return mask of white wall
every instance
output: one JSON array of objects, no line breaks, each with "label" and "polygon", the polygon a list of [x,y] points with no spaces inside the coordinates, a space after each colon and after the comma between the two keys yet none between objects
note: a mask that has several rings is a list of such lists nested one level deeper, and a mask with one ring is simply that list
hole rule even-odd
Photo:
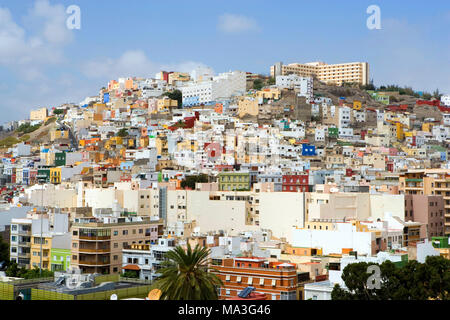
[{"label": "white wall", "polygon": [[304,218],[303,201],[303,193],[287,192],[266,192],[264,193],[260,193],[259,217],[260,227],[263,229],[271,229],[273,236],[280,238],[284,236],[289,243],[292,239],[292,226],[302,227],[304,226],[303,222]]},{"label": "white wall", "polygon": [[355,227],[348,223],[338,223],[338,230],[325,230],[303,229],[295,229],[294,227],[292,231],[293,235],[292,246],[296,247],[317,248],[322,248],[324,255],[335,253],[340,254],[344,248],[351,248],[361,254],[365,254],[372,255],[372,243],[375,239],[375,233],[371,232],[359,232],[355,231]]}]

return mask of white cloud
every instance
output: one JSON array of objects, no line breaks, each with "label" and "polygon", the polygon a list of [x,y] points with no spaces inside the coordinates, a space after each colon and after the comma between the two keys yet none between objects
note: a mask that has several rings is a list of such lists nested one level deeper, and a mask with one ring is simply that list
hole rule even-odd
[{"label": "white cloud", "polygon": [[66,26],[66,22],[67,16],[65,12],[65,7],[61,4],[52,6],[47,0],[38,0],[30,11],[29,14],[29,18],[36,21],[41,27],[40,31],[45,40],[54,44],[64,44],[70,42],[72,39],[72,33]]},{"label": "white cloud", "polygon": [[4,66],[11,69],[24,79],[30,81],[43,78],[43,70],[46,66],[60,63],[64,60],[63,47],[73,39],[71,33],[65,26],[65,22],[66,16],[62,5],[51,6],[47,0],[37,0],[25,19],[34,22],[37,31],[32,34],[28,32],[14,21],[10,11],[6,8],[0,8],[0,66]]},{"label": "white cloud", "polygon": [[259,31],[260,29],[257,23],[254,19],[247,17],[243,15],[231,14],[226,13],[219,17],[218,26],[219,30],[225,33],[239,33],[251,31]]},{"label": "white cloud", "polygon": [[119,58],[115,59],[111,58],[99,59],[87,62],[81,68],[83,74],[90,78],[100,78],[105,80],[105,81],[122,77],[154,77],[154,74],[162,70],[169,71],[174,71],[190,73],[194,70],[199,70],[202,72],[213,72],[213,70],[204,64],[197,62],[189,61],[178,63],[164,64],[151,61],[142,50],[130,50],[123,53]]}]

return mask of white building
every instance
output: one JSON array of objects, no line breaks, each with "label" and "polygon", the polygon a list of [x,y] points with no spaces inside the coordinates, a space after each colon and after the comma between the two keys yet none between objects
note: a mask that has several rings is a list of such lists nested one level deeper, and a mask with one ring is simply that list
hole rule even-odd
[{"label": "white building", "polygon": [[445,105],[446,106],[450,106],[450,95],[443,95],[441,98],[441,104]]},{"label": "white building", "polygon": [[303,96],[308,98],[312,97],[313,91],[313,79],[310,77],[301,77],[294,74],[284,76],[280,75],[276,77],[276,86],[283,89],[293,89],[298,91],[298,96]]},{"label": "white building", "polygon": [[175,247],[175,239],[166,239],[162,238],[158,240],[158,244],[153,245],[137,245],[122,249],[122,271],[134,270],[138,272],[140,280],[154,280],[159,276],[158,271],[161,267],[161,262],[164,261],[164,255]]},{"label": "white building", "polygon": [[229,99],[233,96],[238,96],[244,94],[246,91],[246,73],[241,71],[232,71],[234,72],[223,73],[216,76],[211,80],[191,83],[186,86],[180,88],[182,92],[183,100],[183,106],[192,106],[204,104],[210,104],[216,101]]}]

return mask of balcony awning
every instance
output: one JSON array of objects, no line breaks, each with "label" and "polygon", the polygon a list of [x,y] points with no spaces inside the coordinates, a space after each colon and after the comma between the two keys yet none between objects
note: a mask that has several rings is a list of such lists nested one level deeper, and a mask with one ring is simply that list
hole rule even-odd
[{"label": "balcony awning", "polygon": [[130,264],[125,266],[121,269],[130,270],[139,271],[142,269],[139,266]]}]

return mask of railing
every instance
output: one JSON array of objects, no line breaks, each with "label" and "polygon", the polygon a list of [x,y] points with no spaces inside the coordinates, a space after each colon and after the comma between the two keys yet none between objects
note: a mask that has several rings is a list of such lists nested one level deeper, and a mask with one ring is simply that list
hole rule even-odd
[{"label": "railing", "polygon": [[105,266],[110,265],[110,262],[92,261],[80,261],[79,260],[78,265],[96,266]]},{"label": "railing", "polygon": [[43,278],[25,279],[19,279],[6,282],[9,284],[16,285],[20,285],[36,283],[48,282],[52,282],[54,281],[54,277],[47,277]]},{"label": "railing", "polygon": [[144,280],[136,278],[134,278],[120,277],[120,281],[125,282],[129,282],[141,284],[152,284],[153,281],[151,280]]},{"label": "railing", "polygon": [[89,240],[94,241],[109,240],[112,238],[109,236],[81,236],[80,234],[79,239],[80,240]]},{"label": "railing", "polygon": [[30,253],[18,253],[17,255],[20,257],[25,258],[30,258]]},{"label": "railing", "polygon": [[110,248],[104,249],[92,249],[84,248],[80,248],[78,249],[79,253],[91,253],[95,254],[102,253],[108,253],[110,252]]}]

